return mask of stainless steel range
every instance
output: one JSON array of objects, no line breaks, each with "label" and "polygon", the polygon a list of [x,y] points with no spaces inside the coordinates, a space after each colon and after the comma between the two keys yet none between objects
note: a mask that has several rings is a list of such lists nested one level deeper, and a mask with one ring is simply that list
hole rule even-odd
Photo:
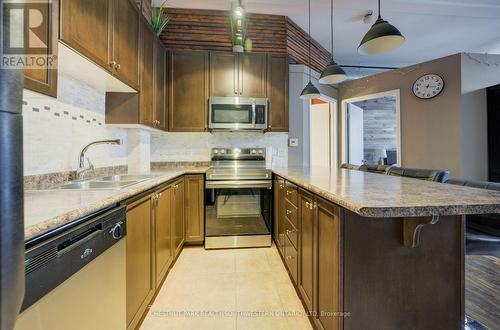
[{"label": "stainless steel range", "polygon": [[205,248],[209,249],[226,248],[258,247],[266,247],[271,246],[271,202],[272,174],[270,170],[266,169],[266,150],[262,148],[214,148],[211,152],[212,165],[206,174],[205,195],[206,220],[205,241]]}]

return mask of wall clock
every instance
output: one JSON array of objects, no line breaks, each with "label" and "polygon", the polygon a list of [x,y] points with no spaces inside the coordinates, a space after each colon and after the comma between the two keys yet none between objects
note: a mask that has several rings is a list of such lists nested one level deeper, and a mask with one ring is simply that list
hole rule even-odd
[{"label": "wall clock", "polygon": [[426,74],[415,81],[413,85],[413,92],[416,97],[423,99],[429,99],[434,97],[440,94],[444,88],[444,82],[443,78],[436,74]]}]

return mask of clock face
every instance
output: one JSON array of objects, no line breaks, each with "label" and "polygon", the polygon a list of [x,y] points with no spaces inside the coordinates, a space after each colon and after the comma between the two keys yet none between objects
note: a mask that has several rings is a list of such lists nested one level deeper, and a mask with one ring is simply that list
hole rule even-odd
[{"label": "clock face", "polygon": [[425,99],[429,99],[434,97],[440,94],[444,87],[444,81],[439,75],[433,74],[427,74],[417,79],[413,85],[413,92],[418,98]]}]

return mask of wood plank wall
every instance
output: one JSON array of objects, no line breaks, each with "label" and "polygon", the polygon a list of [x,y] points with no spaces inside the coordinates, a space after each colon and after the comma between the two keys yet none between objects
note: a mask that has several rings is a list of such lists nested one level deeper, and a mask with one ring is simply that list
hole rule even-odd
[{"label": "wood plank wall", "polygon": [[[170,49],[199,50],[232,51],[230,36],[230,11],[168,8],[167,12],[171,19],[166,29],[160,37],[166,47]],[[248,18],[248,37],[253,41],[253,52],[267,52],[288,54],[293,61],[300,64],[308,64],[308,34],[287,17],[278,15],[256,14],[249,13]],[[314,40],[312,40],[311,47],[312,60],[311,65],[314,69],[320,72],[325,68],[330,59],[330,53]]]},{"label": "wood plank wall", "polygon": [[[309,34],[301,28],[287,16],[286,20],[287,24],[287,51],[290,57],[294,59],[298,63],[308,65],[309,61]],[[329,62],[331,58],[331,54],[315,40],[311,38],[311,67],[318,72],[322,72]]]}]

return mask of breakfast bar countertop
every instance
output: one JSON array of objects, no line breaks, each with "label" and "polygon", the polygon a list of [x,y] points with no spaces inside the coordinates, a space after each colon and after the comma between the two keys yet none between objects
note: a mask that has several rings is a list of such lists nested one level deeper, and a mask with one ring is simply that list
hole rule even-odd
[{"label": "breakfast bar countertop", "polygon": [[395,217],[411,217],[479,214],[500,213],[500,192],[420,180],[409,178],[345,169],[331,169],[319,167],[275,167],[273,172],[287,180],[361,216],[378,218]]},{"label": "breakfast bar countertop", "polygon": [[156,175],[152,178],[119,190],[67,190],[55,189],[33,190],[26,190],[24,196],[24,212],[25,240],[41,235],[71,222],[85,216],[132,197],[185,174],[205,173],[208,167],[204,166],[200,166],[153,171],[149,174]]}]

